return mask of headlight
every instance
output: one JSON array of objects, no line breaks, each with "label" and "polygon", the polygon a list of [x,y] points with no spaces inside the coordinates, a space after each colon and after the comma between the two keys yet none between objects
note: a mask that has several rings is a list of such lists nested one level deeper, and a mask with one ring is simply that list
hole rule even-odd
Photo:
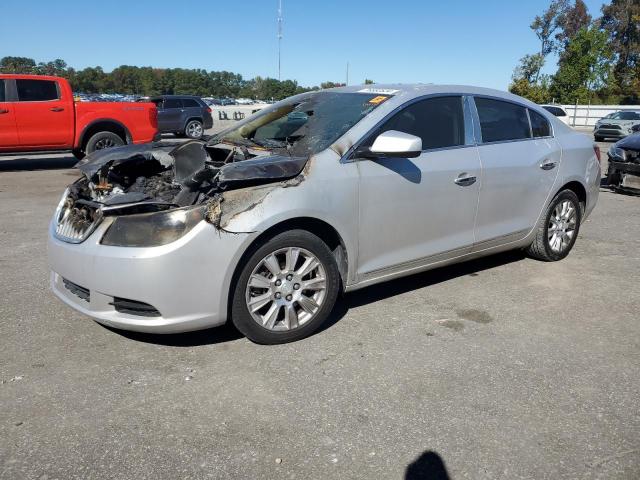
[{"label": "headlight", "polygon": [[613,145],[609,148],[608,153],[608,155],[612,158],[621,159],[622,161],[626,161],[626,154],[625,150],[622,149]]},{"label": "headlight", "polygon": [[117,217],[108,229],[101,240],[101,244],[115,246],[142,247],[160,246],[176,241],[188,232],[205,217],[205,207],[200,205],[196,207],[187,207],[159,212],[121,216]]}]

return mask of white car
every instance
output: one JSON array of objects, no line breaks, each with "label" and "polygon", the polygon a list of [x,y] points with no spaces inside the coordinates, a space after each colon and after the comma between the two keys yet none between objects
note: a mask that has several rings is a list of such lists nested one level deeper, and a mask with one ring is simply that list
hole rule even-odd
[{"label": "white car", "polygon": [[561,107],[557,105],[541,105],[542,109],[543,108],[559,119],[561,121],[567,125],[569,125],[569,116],[567,112]]}]

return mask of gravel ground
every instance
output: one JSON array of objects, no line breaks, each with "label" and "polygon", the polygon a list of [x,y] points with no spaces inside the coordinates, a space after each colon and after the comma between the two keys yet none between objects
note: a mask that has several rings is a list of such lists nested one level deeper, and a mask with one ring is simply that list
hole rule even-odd
[{"label": "gravel ground", "polygon": [[62,305],[49,291],[45,246],[47,224],[64,186],[75,178],[72,157],[48,157],[0,160],[0,331],[0,479],[318,478],[621,479],[640,479],[640,328],[638,310],[640,294],[640,198],[603,191],[595,211],[585,224],[572,254],[562,262],[547,264],[528,259],[517,253],[503,254],[402,279],[349,294],[340,302],[330,327],[299,343],[270,347],[253,345],[228,326],[185,335],[155,336],[111,331]]}]

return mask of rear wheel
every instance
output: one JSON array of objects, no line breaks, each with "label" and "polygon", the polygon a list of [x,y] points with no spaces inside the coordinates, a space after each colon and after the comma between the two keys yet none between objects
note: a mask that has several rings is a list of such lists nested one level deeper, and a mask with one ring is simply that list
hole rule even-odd
[{"label": "rear wheel", "polygon": [[251,341],[262,344],[279,344],[301,339],[315,332],[327,318],[333,309],[338,293],[340,282],[338,269],[333,255],[327,246],[320,238],[304,230],[292,230],[277,235],[253,252],[243,266],[234,290],[231,310],[232,322]]},{"label": "rear wheel", "polygon": [[187,123],[185,130],[185,135],[190,138],[197,139],[201,138],[204,132],[203,126],[201,122],[197,120],[192,120]]},{"label": "rear wheel", "polygon": [[89,154],[95,151],[124,145],[124,140],[118,135],[112,132],[106,131],[102,131],[104,132],[99,132],[90,137],[86,145],[85,152]]},{"label": "rear wheel", "polygon": [[557,261],[566,257],[575,243],[579,231],[582,215],[582,207],[576,194],[570,190],[563,190],[555,197],[549,205],[538,226],[536,236],[533,242],[526,250],[529,255],[542,261]]}]

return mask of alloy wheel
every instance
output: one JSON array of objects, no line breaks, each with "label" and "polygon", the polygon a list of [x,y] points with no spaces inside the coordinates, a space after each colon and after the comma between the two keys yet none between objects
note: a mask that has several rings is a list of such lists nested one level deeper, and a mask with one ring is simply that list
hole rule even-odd
[{"label": "alloy wheel", "polygon": [[298,247],[288,247],[276,251],[264,257],[253,270],[247,283],[245,296],[246,306],[254,321],[266,329],[274,331],[283,331],[296,329],[307,323],[318,313],[326,297],[327,281],[325,268],[317,257],[306,249]]},{"label": "alloy wheel", "polygon": [[186,132],[189,137],[195,138],[199,138],[203,133],[203,129],[201,124],[197,122],[190,122],[188,126],[187,127]]},{"label": "alloy wheel", "polygon": [[576,231],[577,217],[577,210],[575,205],[569,200],[563,200],[556,205],[550,217],[547,232],[548,243],[551,250],[557,253],[563,253],[571,244]]}]

